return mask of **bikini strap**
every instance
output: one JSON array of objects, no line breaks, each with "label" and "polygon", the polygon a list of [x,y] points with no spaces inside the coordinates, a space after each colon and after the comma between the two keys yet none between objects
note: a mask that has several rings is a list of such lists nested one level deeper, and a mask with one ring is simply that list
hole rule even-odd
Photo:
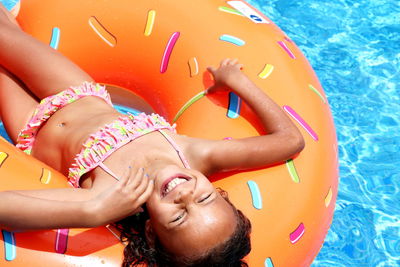
[{"label": "bikini strap", "polygon": [[111,169],[106,166],[103,162],[99,162],[99,165],[97,165],[103,169],[103,170],[114,178],[119,181],[121,179],[111,171]]},{"label": "bikini strap", "polygon": [[185,168],[190,169],[190,166],[187,160],[182,152],[179,148],[179,147],[173,139],[162,130],[160,129],[156,130],[159,132],[160,132],[171,145],[174,148],[183,164]]},{"label": "bikini strap", "polygon": [[[163,131],[160,129],[157,130],[165,137],[165,138],[171,145],[174,148],[183,164],[185,168],[191,169],[190,168],[190,166],[187,160],[184,156],[182,152],[179,148],[179,147],[173,139]],[[111,169],[107,167],[104,163],[100,161],[98,165],[101,168],[107,173],[114,178],[119,181],[121,179],[116,175],[115,175]]]}]

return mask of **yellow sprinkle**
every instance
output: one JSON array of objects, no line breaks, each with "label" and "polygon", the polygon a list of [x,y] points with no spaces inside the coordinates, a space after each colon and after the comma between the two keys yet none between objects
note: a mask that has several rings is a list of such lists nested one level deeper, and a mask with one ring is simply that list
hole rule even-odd
[{"label": "yellow sprinkle", "polygon": [[328,207],[331,202],[333,193],[332,192],[332,188],[329,188],[328,194],[326,195],[325,200],[325,206]]},{"label": "yellow sprinkle", "polygon": [[266,64],[264,68],[259,74],[258,76],[263,79],[266,79],[272,72],[274,68],[275,67],[270,64]]},{"label": "yellow sprinkle", "polygon": [[144,35],[146,36],[150,36],[152,32],[154,24],[156,13],[156,11],[154,10],[150,10],[148,13],[146,25]]},{"label": "yellow sprinkle", "polygon": [[47,169],[43,168],[42,171],[42,173],[40,178],[40,182],[44,184],[49,184],[49,183],[51,179],[51,172]]},{"label": "yellow sprinkle", "polygon": [[0,168],[6,159],[7,159],[8,155],[8,154],[4,152],[0,152]]}]

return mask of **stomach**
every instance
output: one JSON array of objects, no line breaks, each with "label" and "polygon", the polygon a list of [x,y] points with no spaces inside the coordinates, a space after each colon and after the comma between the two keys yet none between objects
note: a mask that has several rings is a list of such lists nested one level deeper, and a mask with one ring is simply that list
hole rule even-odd
[{"label": "stomach", "polygon": [[88,96],[78,100],[66,106],[54,113],[42,127],[37,134],[35,142],[32,151],[32,155],[38,159],[64,174],[68,176],[68,170],[74,160],[75,155],[79,153],[85,140],[93,133],[94,133],[106,124],[111,122],[121,116],[117,111],[103,100],[97,97]]}]

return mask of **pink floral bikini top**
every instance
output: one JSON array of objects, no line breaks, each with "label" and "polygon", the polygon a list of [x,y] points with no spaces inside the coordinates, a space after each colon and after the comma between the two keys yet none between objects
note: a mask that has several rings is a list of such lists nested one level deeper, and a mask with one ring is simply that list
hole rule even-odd
[{"label": "pink floral bikini top", "polygon": [[69,183],[75,187],[79,187],[79,180],[81,176],[99,166],[118,181],[119,179],[108,167],[103,164],[103,161],[119,148],[132,141],[142,136],[155,131],[159,131],[173,147],[175,149],[185,168],[190,168],[188,162],[177,145],[162,129],[167,129],[175,132],[175,125],[171,126],[164,118],[156,114],[148,115],[144,113],[140,113],[139,115],[134,115],[130,114],[121,116],[116,120],[111,123],[104,126],[100,130],[93,134],[84,142],[83,147],[80,152],[75,158],[74,162],[69,170],[69,175],[68,177]]}]

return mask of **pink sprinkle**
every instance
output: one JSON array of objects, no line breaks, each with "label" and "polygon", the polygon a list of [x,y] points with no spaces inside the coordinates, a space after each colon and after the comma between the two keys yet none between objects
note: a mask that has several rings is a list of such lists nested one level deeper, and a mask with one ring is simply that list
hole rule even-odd
[{"label": "pink sprinkle", "polygon": [[278,41],[278,43],[288,54],[292,59],[296,59],[295,55],[292,52],[283,41]]},{"label": "pink sprinkle", "polygon": [[290,234],[290,240],[292,244],[293,244],[299,241],[300,238],[304,235],[305,229],[304,225],[302,222],[297,228],[295,231]]},{"label": "pink sprinkle", "polygon": [[180,33],[178,32],[174,32],[171,36],[165,49],[162,60],[161,65],[160,71],[161,73],[165,73],[167,69],[169,62],[170,56],[175,45],[180,35]]},{"label": "pink sprinkle", "polygon": [[299,114],[298,114],[289,106],[285,105],[284,107],[283,105],[283,109],[299,123],[315,141],[318,141],[318,136],[312,128],[301,118]]},{"label": "pink sprinkle", "polygon": [[66,252],[67,248],[68,239],[69,229],[58,229],[57,231],[55,247],[56,252],[60,254],[64,254]]},{"label": "pink sprinkle", "polygon": [[223,138],[223,140],[232,140],[234,138],[230,137],[227,137]]}]

